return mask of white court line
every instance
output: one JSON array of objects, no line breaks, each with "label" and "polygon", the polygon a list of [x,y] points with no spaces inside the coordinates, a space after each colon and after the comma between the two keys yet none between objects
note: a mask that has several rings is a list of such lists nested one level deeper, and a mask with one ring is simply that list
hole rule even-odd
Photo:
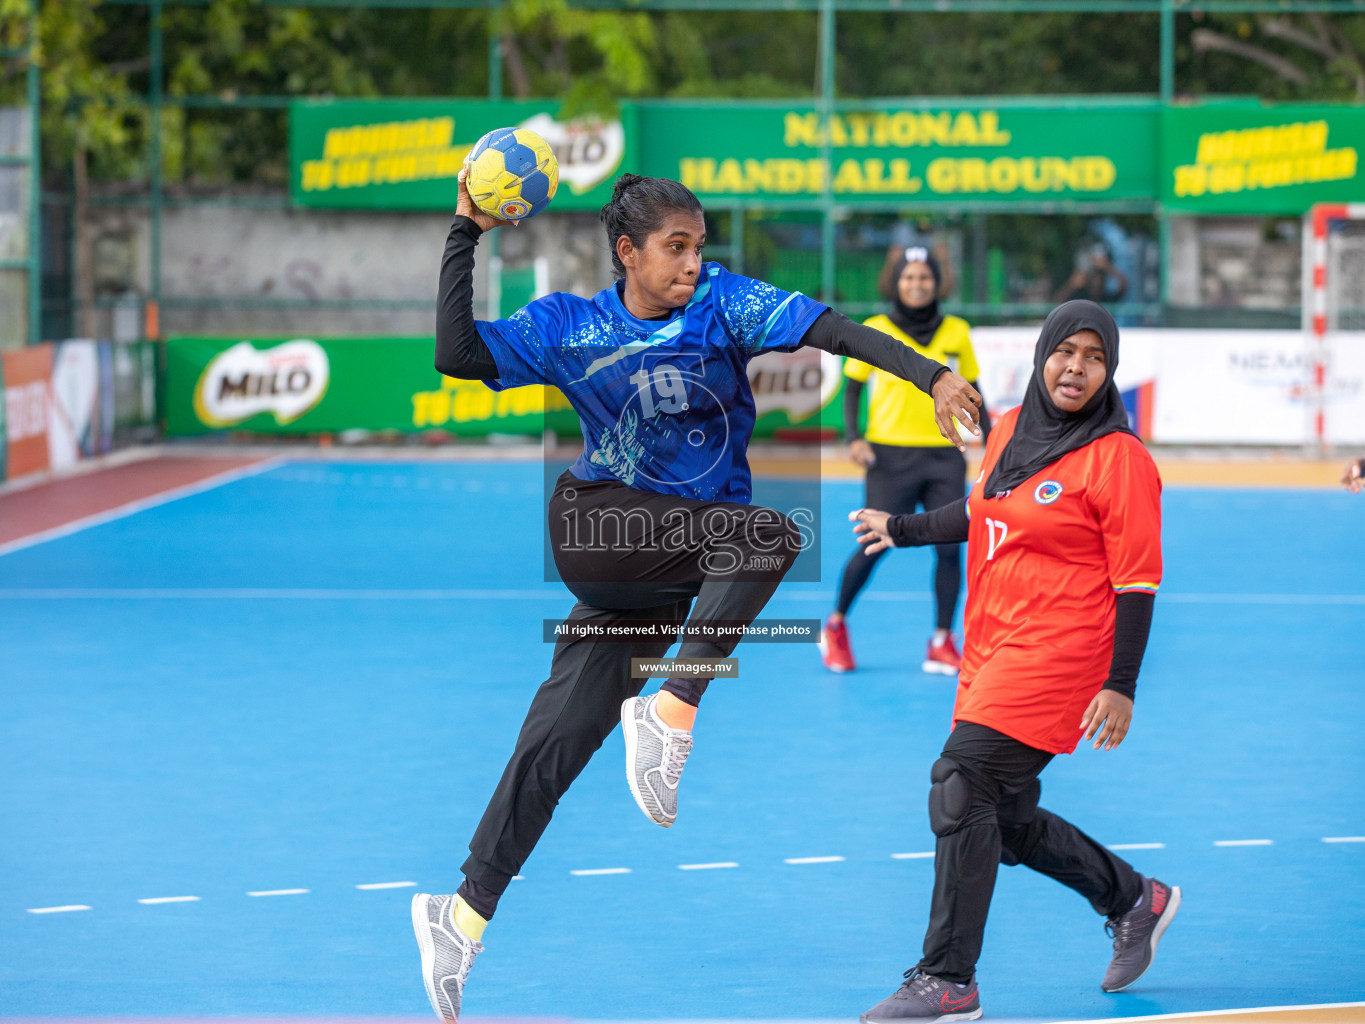
[{"label": "white court line", "polygon": [[[1248,593],[1222,594],[1170,592],[1163,590],[1160,595],[1160,601],[1189,604],[1281,605],[1331,606],[1336,605],[1354,606],[1365,605],[1365,594],[1264,594]],[[877,601],[927,601],[933,596],[927,592],[896,592],[880,591],[864,595],[865,599]],[[775,595],[774,599],[828,600],[828,594],[802,591]]]},{"label": "white court line", "polygon": [[900,860],[915,859],[927,859],[935,857],[935,851],[928,851],[924,852],[915,852],[895,853],[891,854],[891,858]]},{"label": "white court line", "polygon": [[257,463],[216,474],[191,484],[187,484],[98,513],[83,517],[59,526],[28,535],[0,545],[1,556],[132,515],[136,513],[265,472],[286,461],[281,455]]},{"label": "white court line", "polygon": [[1344,836],[1340,837],[1323,837],[1321,841],[1325,843],[1365,843],[1365,836]]},{"label": "white court line", "polygon": [[684,864],[678,865],[678,869],[687,871],[698,870],[736,868],[739,866],[738,862],[714,862],[712,863]]},{"label": "white court line", "polygon": [[0,599],[43,600],[84,600],[88,599],[131,600],[199,599],[210,600],[257,600],[268,599],[291,600],[476,600],[480,601],[542,599],[564,600],[568,595],[567,590],[426,589],[250,588],[0,588]]},{"label": "white court line", "polygon": [[841,862],[845,861],[845,857],[841,856],[820,856],[814,857],[788,858],[784,859],[784,863],[794,865]]},{"label": "white court line", "polygon": [[589,869],[581,869],[571,870],[571,874],[577,876],[588,876],[611,875],[631,873],[631,869],[622,867],[615,868]]},{"label": "white court line", "polygon": [[1167,844],[1157,842],[1145,843],[1110,844],[1106,847],[1111,850],[1133,850],[1164,849]]},{"label": "white court line", "polygon": [[1268,846],[1273,844],[1273,840],[1267,839],[1246,839],[1244,840],[1226,840],[1214,841],[1213,845],[1220,847]]},{"label": "white court line", "polygon": [[196,902],[202,899],[196,896],[173,896],[171,897],[165,897],[143,898],[137,900],[138,903],[148,905],[190,902]]},{"label": "white court line", "polygon": [[[561,600],[568,596],[565,589],[455,588],[387,589],[302,588],[0,588],[0,599],[52,600],[103,599],[139,600],[182,599],[383,600]],[[1162,601],[1191,604],[1233,604],[1317,606],[1365,606],[1365,594],[1308,595],[1282,594],[1170,594],[1162,592]],[[868,600],[899,601],[927,601],[931,595],[917,592],[876,592],[865,595]],[[828,593],[798,591],[775,594],[773,601],[828,601]],[[0,545],[0,556],[12,548]],[[39,534],[17,543],[25,545]]]},{"label": "white court line", "polygon": [[1066,1024],[1128,1024],[1128,1022],[1197,1019],[1214,1016],[1228,1016],[1245,1014],[1356,1008],[1365,1006],[1365,1002],[1343,1002],[1336,1003],[1254,1007],[1183,1012],[1166,1014],[1096,1019],[1081,1021],[1070,1021]]},{"label": "white court line", "polygon": [[29,908],[26,912],[34,914],[42,914],[59,913],[79,911],[85,911],[93,909],[88,905],[63,905],[58,906],[39,908]]},{"label": "white court line", "polygon": [[311,890],[304,888],[287,889],[256,891],[249,891],[245,894],[251,897],[264,897],[307,894]]},{"label": "white court line", "polygon": [[417,883],[410,881],[399,881],[395,882],[388,882],[376,883],[358,884],[354,887],[359,890],[376,890],[393,889],[407,887],[415,887]]}]

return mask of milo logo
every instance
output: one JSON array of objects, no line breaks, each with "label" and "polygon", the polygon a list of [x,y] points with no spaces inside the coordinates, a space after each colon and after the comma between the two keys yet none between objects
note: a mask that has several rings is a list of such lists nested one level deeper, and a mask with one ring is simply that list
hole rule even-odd
[{"label": "milo logo", "polygon": [[538,134],[551,146],[558,164],[560,183],[566,183],[574,194],[583,194],[607,180],[621,163],[625,149],[624,131],[620,120],[605,122],[591,118],[576,119],[566,122],[555,121],[548,113],[539,113],[519,125]]},{"label": "milo logo", "polygon": [[209,427],[229,427],[262,413],[271,413],[281,426],[296,420],[320,403],[328,387],[330,372],[328,356],[321,346],[310,340],[292,340],[269,349],[258,350],[249,342],[240,342],[214,357],[200,376],[194,391],[194,408],[199,420]]},{"label": "milo logo", "polygon": [[780,411],[785,412],[793,424],[799,422],[819,412],[834,396],[840,387],[842,364],[838,356],[812,348],[802,348],[792,352],[767,352],[749,362],[747,371],[757,415]]}]

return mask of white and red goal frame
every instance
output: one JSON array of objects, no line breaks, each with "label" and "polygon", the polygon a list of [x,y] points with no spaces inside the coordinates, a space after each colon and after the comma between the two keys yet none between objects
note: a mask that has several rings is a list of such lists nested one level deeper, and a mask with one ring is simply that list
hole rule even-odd
[{"label": "white and red goal frame", "polygon": [[1328,364],[1328,334],[1335,326],[1329,304],[1329,284],[1328,238],[1331,222],[1343,220],[1365,221],[1365,203],[1319,203],[1311,207],[1308,217],[1311,233],[1305,244],[1308,268],[1305,278],[1304,325],[1308,336],[1309,400],[1311,442],[1320,453],[1326,449],[1326,407]]}]

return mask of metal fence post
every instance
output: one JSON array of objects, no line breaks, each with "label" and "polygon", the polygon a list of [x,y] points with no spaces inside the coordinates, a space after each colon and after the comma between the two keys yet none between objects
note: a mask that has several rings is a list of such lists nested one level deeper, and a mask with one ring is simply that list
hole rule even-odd
[{"label": "metal fence post", "polygon": [[41,209],[42,187],[41,164],[41,107],[40,72],[37,61],[37,51],[39,43],[39,10],[41,0],[32,0],[29,36],[27,43],[27,99],[30,121],[29,190],[28,289],[28,342],[37,345],[42,339],[41,311],[42,283]]},{"label": "metal fence post", "polygon": [[835,90],[835,47],[836,37],[834,0],[821,0],[819,32],[820,48],[820,77],[821,87],[819,100],[823,173],[821,252],[821,300],[827,303],[835,302],[836,260],[836,228],[833,189],[834,174],[830,124],[833,114]]},{"label": "metal fence post", "polygon": [[145,330],[153,339],[161,337],[160,316],[162,253],[162,228],[164,200],[161,145],[164,66],[163,47],[163,0],[149,0],[150,126],[150,160],[149,177],[151,206],[149,287],[150,300]]}]

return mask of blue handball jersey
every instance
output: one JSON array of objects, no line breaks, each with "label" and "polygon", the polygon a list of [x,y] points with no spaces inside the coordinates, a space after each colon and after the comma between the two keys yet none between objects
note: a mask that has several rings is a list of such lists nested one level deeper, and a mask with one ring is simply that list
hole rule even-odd
[{"label": "blue handball jersey", "polygon": [[534,301],[506,320],[476,323],[499,368],[499,378],[485,382],[495,390],[533,384],[558,386],[580,417],[585,447],[570,473],[582,480],[617,480],[631,487],[699,499],[750,503],[752,495],[747,449],[755,419],[755,406],[746,371],[749,360],[765,351],[792,351],[826,305],[732,273],[715,263],[703,263],[694,297],[668,320],[640,320],[628,313],[615,284],[589,299],[559,292]]}]

